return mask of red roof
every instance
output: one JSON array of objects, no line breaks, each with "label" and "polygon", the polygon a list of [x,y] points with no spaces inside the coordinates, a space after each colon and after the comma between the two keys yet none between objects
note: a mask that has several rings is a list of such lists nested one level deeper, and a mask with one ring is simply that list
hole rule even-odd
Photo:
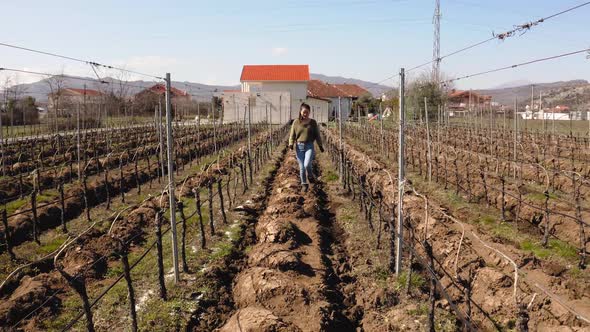
[{"label": "red roof", "polygon": [[240,90],[231,89],[229,90],[224,90],[221,92],[228,93],[239,93],[242,91]]},{"label": "red roof", "polygon": [[450,92],[448,96],[450,98],[455,98],[460,97],[466,94],[468,95],[469,93],[468,91],[458,90],[454,90]]},{"label": "red roof", "polygon": [[477,100],[478,98],[482,100],[491,100],[492,96],[483,95],[479,95],[478,93],[472,91],[458,90],[453,90],[449,93],[448,97],[451,98],[469,98],[470,94],[472,100]]},{"label": "red roof", "polygon": [[570,107],[563,105],[559,105],[554,108],[553,112],[568,112],[570,111]]},{"label": "red roof", "polygon": [[309,65],[244,65],[241,76],[240,81],[310,81],[309,69]]},{"label": "red roof", "polygon": [[338,89],[334,86],[325,82],[317,80],[310,80],[308,83],[308,96],[313,97],[320,97],[318,98],[327,97],[349,97],[342,90]]},{"label": "red roof", "polygon": [[[159,95],[161,94],[165,94],[166,88],[164,84],[157,84],[146,90],[148,90]],[[176,88],[172,87],[171,88],[171,94],[174,96],[185,96],[189,95],[186,92]]]},{"label": "red roof", "polygon": [[356,84],[334,84],[335,87],[340,90],[348,97],[360,97],[364,95],[370,95],[370,92]]}]

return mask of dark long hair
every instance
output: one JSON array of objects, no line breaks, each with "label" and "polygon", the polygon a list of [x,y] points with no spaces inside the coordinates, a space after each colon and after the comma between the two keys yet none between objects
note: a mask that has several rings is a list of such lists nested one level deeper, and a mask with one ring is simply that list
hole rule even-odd
[{"label": "dark long hair", "polygon": [[300,111],[298,117],[298,118],[301,122],[302,119],[301,112],[301,110],[305,109],[309,112],[311,113],[311,109],[309,105],[306,103],[302,103],[300,107]]}]

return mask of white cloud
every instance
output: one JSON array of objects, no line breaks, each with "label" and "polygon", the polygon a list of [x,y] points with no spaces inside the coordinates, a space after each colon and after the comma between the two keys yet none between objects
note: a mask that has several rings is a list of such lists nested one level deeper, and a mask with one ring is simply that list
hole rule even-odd
[{"label": "white cloud", "polygon": [[287,48],[281,47],[274,47],[276,48],[272,48],[271,52],[272,54],[272,56],[281,56],[287,54],[288,50]]}]

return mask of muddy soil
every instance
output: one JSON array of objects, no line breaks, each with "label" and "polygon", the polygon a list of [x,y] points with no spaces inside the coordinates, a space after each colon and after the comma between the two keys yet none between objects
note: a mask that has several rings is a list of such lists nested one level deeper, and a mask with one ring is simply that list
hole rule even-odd
[{"label": "muddy soil", "polygon": [[[144,231],[153,225],[155,213],[160,207],[155,198],[130,211],[124,220],[119,220],[114,226],[110,234],[94,229],[90,230],[81,236],[64,251],[59,262],[65,272],[89,283],[103,278],[106,271],[109,260],[116,259],[115,252],[120,246],[120,241],[126,241],[131,246],[142,242]],[[35,330],[35,324],[44,318],[54,314],[60,310],[62,297],[60,295],[70,291],[70,287],[52,264],[46,271],[33,276],[24,276],[14,288],[12,292],[2,300],[0,307],[0,329],[10,330],[10,326],[29,326],[28,330]],[[39,307],[40,311],[32,311]]]},{"label": "muddy soil", "polygon": [[[125,216],[113,223],[108,231],[92,228],[82,235],[64,251],[59,261],[60,265],[67,274],[77,276],[88,284],[103,279],[109,262],[118,258],[116,253],[121,251],[121,243],[125,243],[127,247],[136,247],[144,241],[145,236],[155,227],[156,212],[167,208],[168,200],[165,194],[160,197],[150,198],[138,206],[134,206]],[[70,293],[70,288],[58,272],[54,270],[53,261],[46,264],[41,271],[31,269],[31,273],[36,276],[21,276],[4,289],[3,303],[0,307],[0,329],[15,325],[24,326],[25,324],[34,330],[35,324],[57,312],[61,306],[62,294]],[[41,305],[46,298],[52,301],[38,311],[30,312]],[[36,298],[40,301],[28,301]],[[163,224],[167,223],[164,219]]]},{"label": "muddy soil", "polygon": [[233,210],[239,213],[239,220],[243,226],[237,240],[232,244],[231,253],[222,259],[208,262],[202,270],[202,274],[197,277],[196,283],[211,291],[200,294],[201,299],[197,308],[187,326],[187,331],[209,331],[224,324],[232,315],[236,311],[232,296],[232,283],[239,271],[246,266],[247,258],[245,253],[256,241],[255,226],[259,216],[263,213],[267,206],[272,189],[276,173],[282,164],[286,149],[281,149],[269,163],[273,165],[268,173],[250,190],[254,190],[243,203],[236,206]]},{"label": "muddy soil", "polygon": [[332,249],[330,216],[325,209],[325,197],[320,183],[313,184],[308,193],[302,193],[298,178],[298,166],[290,150],[288,156],[276,175],[267,207],[259,217],[254,227],[255,241],[245,256],[244,265],[234,279],[231,294],[235,309],[232,316],[220,327],[218,331],[336,331],[354,331],[357,327],[347,316],[347,309],[343,304],[344,297],[340,288],[340,280],[336,275],[330,255],[334,252]]},{"label": "muddy soil", "polygon": [[[489,234],[483,234],[472,226],[452,217],[448,210],[431,199],[427,215],[423,197],[414,194],[408,187],[404,196],[404,212],[418,239],[428,239],[433,247],[439,278],[446,291],[465,313],[470,308],[472,321],[478,328],[488,330],[513,328],[522,315],[518,314],[517,303],[530,304],[528,312],[528,326],[533,330],[549,331],[567,328],[576,331],[582,331],[588,329],[587,325],[566,309],[560,302],[580,312],[584,316],[588,316],[588,290],[585,282],[579,285],[577,294],[572,294],[569,290],[572,286],[572,280],[566,276],[559,276],[563,269],[551,268],[544,263],[539,262],[510,245],[495,242]],[[347,158],[351,160],[358,174],[365,175],[370,186],[371,195],[383,195],[385,201],[396,201],[396,197],[381,189],[389,186],[393,188],[390,178],[380,185],[381,180],[373,174],[386,168],[367,168],[371,159],[348,144],[345,149]],[[519,279],[515,289],[514,267],[512,261],[518,267]],[[466,297],[466,282],[470,285],[471,291],[470,302]],[[437,302],[439,306],[448,308],[449,303],[445,300]],[[424,253],[420,246],[415,245],[419,252]],[[328,142],[337,140],[328,138]]]}]

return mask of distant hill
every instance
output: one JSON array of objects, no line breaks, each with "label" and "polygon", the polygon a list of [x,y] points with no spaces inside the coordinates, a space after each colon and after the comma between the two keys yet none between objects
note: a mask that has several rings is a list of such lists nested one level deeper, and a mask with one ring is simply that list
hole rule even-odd
[{"label": "distant hill", "polygon": [[[590,91],[585,92],[590,86],[589,82],[585,80],[573,80],[571,81],[562,81],[550,83],[534,83],[534,91],[535,99],[539,99],[539,93],[543,92],[544,98],[544,102],[549,103],[571,105],[575,102],[580,102],[580,97],[583,100],[587,99],[586,93],[590,95]],[[492,96],[492,100],[504,105],[513,105],[516,97],[519,99],[519,105],[523,105],[530,104],[531,94],[531,83],[524,85],[494,89],[475,90],[479,93]],[[574,100],[575,91],[578,91],[578,101]],[[568,94],[568,91],[573,92]]]},{"label": "distant hill", "polygon": [[[62,87],[83,89],[85,85],[87,89],[106,91],[114,91],[115,94],[119,94],[122,89],[126,95],[132,95],[137,93],[144,89],[152,86],[158,82],[150,81],[136,81],[122,82],[113,78],[105,78],[102,80],[109,83],[106,84],[90,81],[94,78],[87,78],[79,77],[88,80],[84,80],[73,78],[62,78],[63,82],[61,84]],[[208,85],[197,83],[172,81],[172,87],[185,91],[198,98],[209,98],[213,92],[220,92],[227,89],[235,89],[239,86]],[[22,95],[30,95],[36,98],[37,101],[43,103],[47,101],[47,96],[51,91],[49,79],[44,79],[37,82],[19,85],[18,88]]]},{"label": "distant hill", "polygon": [[333,84],[342,84],[347,83],[352,84],[356,84],[364,88],[373,94],[374,97],[380,97],[384,93],[393,89],[392,87],[361,80],[360,79],[348,78],[337,76],[327,76],[327,75],[311,73],[311,78]]},{"label": "distant hill", "polygon": [[501,89],[510,88],[528,85],[532,84],[533,82],[526,80],[514,80],[516,81],[507,82],[492,88],[493,89]]},{"label": "distant hill", "polygon": [[[83,89],[85,85],[89,89],[105,91],[114,91],[115,94],[120,94],[121,86],[124,86],[123,90],[128,95],[132,95],[137,93],[146,88],[153,86],[157,82],[149,81],[136,81],[122,82],[114,78],[107,77],[102,80],[109,84],[102,84],[98,82],[93,82],[94,78],[86,77],[81,77],[77,78],[62,78],[61,86],[63,87]],[[172,81],[172,87],[185,91],[197,98],[209,98],[213,93],[225,90],[239,89],[239,85],[228,86],[220,85],[209,85],[184,81],[185,82]],[[349,83],[356,84],[363,87],[372,93],[375,97],[379,97],[383,93],[392,89],[391,87],[357,79],[347,78],[336,76],[328,76],[320,74],[311,74],[312,79],[316,79],[335,84]],[[43,79],[37,82],[17,85],[21,95],[29,95],[35,97],[38,102],[43,103],[47,102],[47,95],[52,92],[47,79]]]}]

